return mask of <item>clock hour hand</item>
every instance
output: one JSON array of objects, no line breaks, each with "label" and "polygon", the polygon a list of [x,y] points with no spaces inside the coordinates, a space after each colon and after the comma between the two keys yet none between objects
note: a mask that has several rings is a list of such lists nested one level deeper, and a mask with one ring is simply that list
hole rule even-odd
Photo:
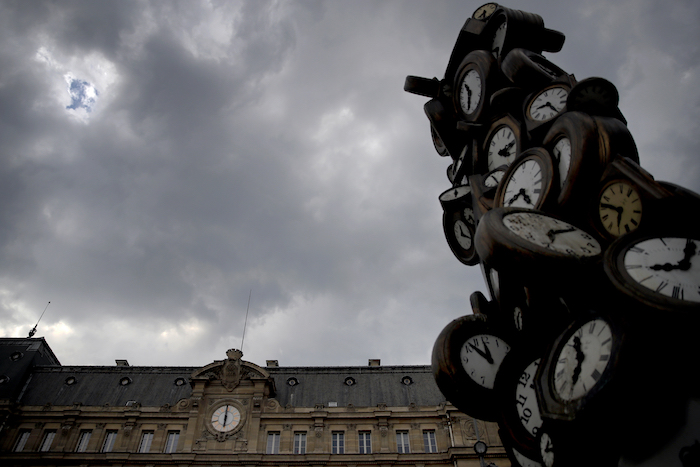
[{"label": "clock hour hand", "polygon": [[509,156],[509,152],[511,148],[515,145],[515,141],[512,141],[509,143],[504,147],[498,151],[498,155],[504,158]]},{"label": "clock hour hand", "polygon": [[547,235],[550,240],[550,242],[554,242],[555,236],[561,233],[565,233],[574,231],[577,229],[574,227],[569,227],[571,228],[555,230],[554,229],[547,231]]},{"label": "clock hour hand", "polygon": [[468,345],[474,350],[481,356],[490,364],[493,364],[494,362],[490,351],[486,345],[484,346],[484,350],[479,349],[479,348],[472,343]]},{"label": "clock hour hand", "polygon": [[582,351],[580,338],[577,336],[575,336],[573,344],[576,354],[576,358],[577,364],[573,372],[572,379],[572,391],[579,379],[582,369],[583,360],[585,359],[585,355]]}]

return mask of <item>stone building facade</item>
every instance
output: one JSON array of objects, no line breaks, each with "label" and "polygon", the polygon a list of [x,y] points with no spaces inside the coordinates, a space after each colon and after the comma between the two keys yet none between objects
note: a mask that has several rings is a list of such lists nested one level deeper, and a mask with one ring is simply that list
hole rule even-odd
[{"label": "stone building facade", "polygon": [[[0,338],[0,465],[9,466],[79,465],[83,466],[172,465],[184,466],[217,465],[253,467],[409,465],[419,467],[446,466],[465,467],[489,464],[510,465],[497,435],[497,425],[473,419],[447,403],[434,382],[430,366],[383,366],[371,359],[367,367],[282,367],[272,360],[263,367],[243,360],[241,351],[229,350],[225,359],[200,367],[139,367],[117,360],[115,366],[62,366],[43,338]],[[478,439],[489,445],[483,464],[473,448]]]}]

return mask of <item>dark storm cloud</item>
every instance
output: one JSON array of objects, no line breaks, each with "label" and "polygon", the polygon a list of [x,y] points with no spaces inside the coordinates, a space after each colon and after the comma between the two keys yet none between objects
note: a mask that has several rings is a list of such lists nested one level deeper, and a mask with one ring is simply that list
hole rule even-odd
[{"label": "dark storm cloud", "polygon": [[[0,263],[0,321],[6,335],[25,335],[49,299],[52,303],[39,327],[64,362],[87,364],[128,357],[133,364],[204,364],[240,344],[249,292],[252,296],[246,341],[246,358],[257,363],[276,357],[283,364],[363,364],[367,358],[382,358],[385,363],[427,363],[435,337],[450,320],[469,312],[468,295],[485,287],[478,268],[465,268],[452,257],[443,237],[438,195],[447,188],[446,161],[435,155],[422,107],[426,99],[402,92],[405,75],[442,76],[460,27],[478,4],[410,1],[309,2],[213,2],[37,2],[0,3]],[[697,83],[697,7],[689,2],[582,2],[575,4],[530,1],[513,6],[543,15],[547,26],[567,33],[565,49],[549,58],[579,78],[602,75],[616,83],[643,160],[675,182],[696,168],[671,169],[696,153],[697,118],[676,126],[650,118],[645,96],[656,84],[655,69],[679,80],[653,102],[655,110],[696,117],[698,93],[686,83]],[[89,83],[99,93],[89,114],[71,101],[65,79]],[[647,152],[663,148],[674,157],[661,164]],[[650,53],[662,62],[639,70]],[[665,147],[657,134],[673,140]],[[664,34],[656,25],[669,24]]]}]

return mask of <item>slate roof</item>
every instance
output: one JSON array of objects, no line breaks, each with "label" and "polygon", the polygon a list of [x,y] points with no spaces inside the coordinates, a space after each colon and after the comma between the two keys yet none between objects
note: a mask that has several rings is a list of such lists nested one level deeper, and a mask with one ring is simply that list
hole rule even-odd
[{"label": "slate roof", "polygon": [[[417,406],[438,405],[445,400],[435,383],[429,366],[381,366],[377,367],[277,367],[265,369],[275,381],[277,392],[275,398],[283,407],[313,407],[317,405],[345,407],[351,404],[356,407],[375,407],[382,403],[390,407],[407,406],[414,402]],[[85,406],[124,406],[128,401],[135,400],[143,406],[160,407],[166,404],[173,406],[181,399],[190,397],[192,390],[188,383],[178,386],[176,380],[183,377],[187,382],[191,374],[201,368],[189,367],[76,366],[40,366],[34,368],[30,381],[20,400],[21,405],[42,406],[49,403],[55,406],[68,406],[79,403]],[[130,384],[124,385],[119,382],[126,377],[131,379]],[[346,385],[347,378],[354,378],[354,384]],[[291,377],[296,379],[294,385],[287,384]],[[69,378],[75,378],[75,384],[68,384]],[[410,378],[410,384],[404,384],[406,378]]]}]

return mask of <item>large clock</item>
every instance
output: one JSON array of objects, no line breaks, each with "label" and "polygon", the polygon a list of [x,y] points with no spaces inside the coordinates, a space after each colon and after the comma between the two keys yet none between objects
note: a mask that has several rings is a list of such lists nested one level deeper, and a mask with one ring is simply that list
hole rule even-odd
[{"label": "large clock", "polygon": [[487,109],[490,97],[498,84],[498,69],[495,59],[487,52],[483,50],[475,50],[466,56],[456,72],[453,93],[455,108],[462,118],[469,122],[477,122]]},{"label": "large clock", "polygon": [[243,421],[242,416],[242,410],[239,405],[232,402],[223,402],[214,407],[209,417],[209,422],[211,427],[215,433],[225,435],[231,434],[239,429]]},{"label": "large clock", "polygon": [[435,342],[432,355],[432,369],[438,386],[447,399],[463,412],[482,420],[495,421],[498,416],[494,383],[501,364],[511,348],[506,339],[490,324],[485,315],[467,315],[452,321],[442,331]]}]

